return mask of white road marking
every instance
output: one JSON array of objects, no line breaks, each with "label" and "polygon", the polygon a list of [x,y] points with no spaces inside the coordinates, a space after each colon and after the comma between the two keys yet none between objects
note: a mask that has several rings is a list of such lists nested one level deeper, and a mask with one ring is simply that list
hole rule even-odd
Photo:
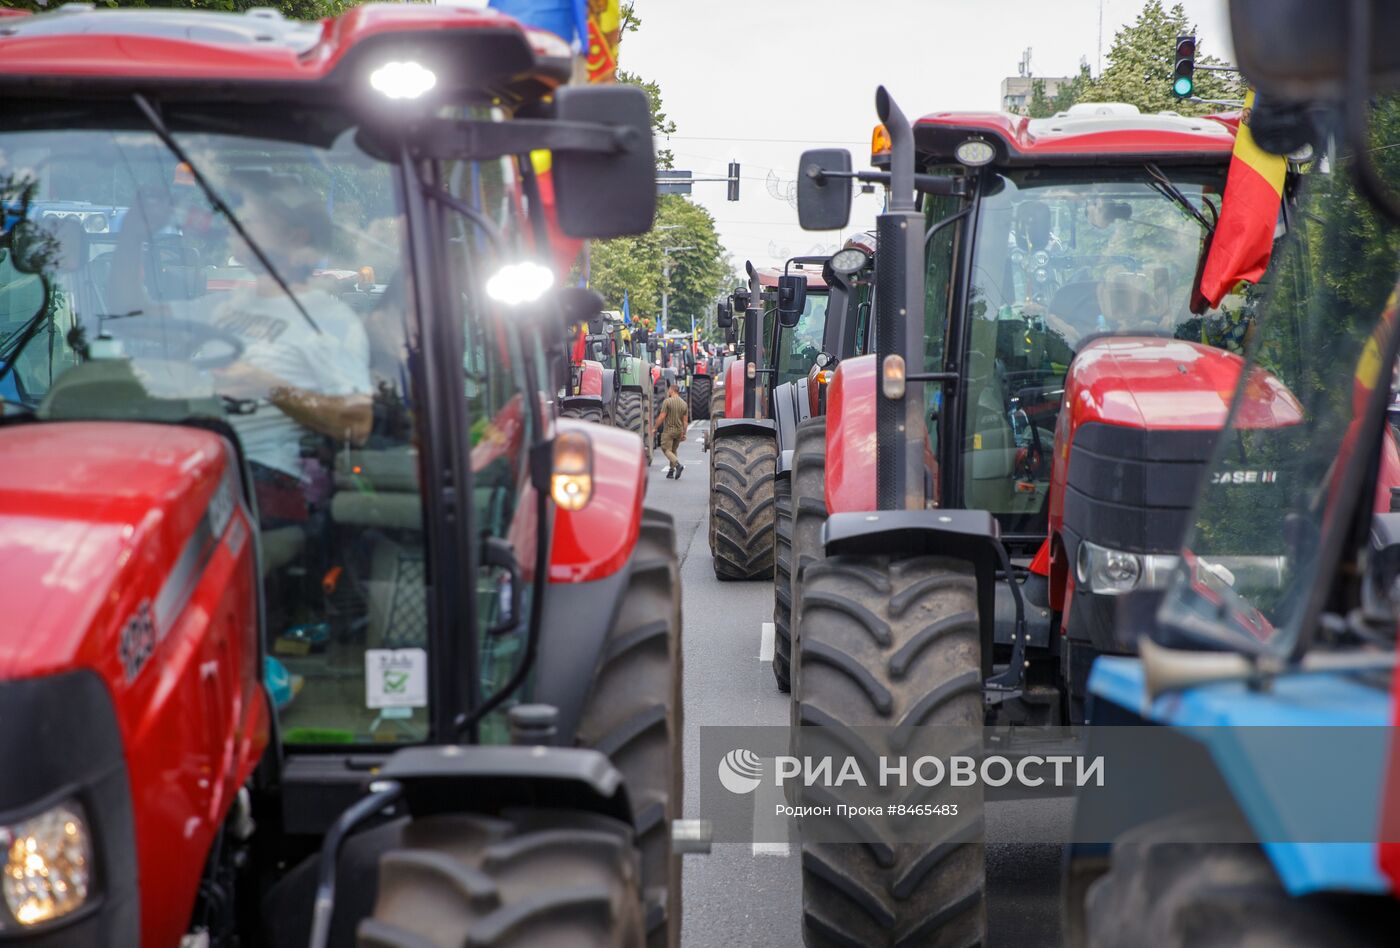
[{"label": "white road marking", "polygon": [[[790,856],[790,846],[786,838],[788,829],[784,817],[777,815],[777,807],[785,802],[782,789],[773,782],[765,780],[758,787],[754,796],[752,856]],[[774,761],[768,757],[764,763],[766,775],[774,766]]]},{"label": "white road marking", "polygon": [[758,658],[760,662],[772,662],[775,652],[775,625],[771,622],[762,622],[760,652]]}]

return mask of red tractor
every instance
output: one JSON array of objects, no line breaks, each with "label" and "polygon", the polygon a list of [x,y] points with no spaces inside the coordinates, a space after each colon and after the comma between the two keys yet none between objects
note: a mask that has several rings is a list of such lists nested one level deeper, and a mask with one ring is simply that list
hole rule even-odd
[{"label": "red tractor", "polygon": [[[1173,569],[1196,489],[1224,421],[1258,322],[1252,295],[1236,295],[1214,310],[1192,305],[1198,273],[1215,223],[1235,136],[1232,119],[1140,114],[1128,105],[1080,105],[1049,120],[983,113],[935,113],[911,125],[882,88],[876,108],[890,138],[889,171],[855,172],[845,151],[823,150],[804,154],[798,180],[802,226],[826,230],[846,225],[852,179],[889,185],[889,209],[878,218],[879,249],[874,262],[874,354],[843,360],[828,385],[823,478],[795,480],[794,510],[817,492],[826,510],[820,563],[807,562],[795,583],[792,679],[795,721],[898,742],[923,725],[1083,723],[1087,671],[1097,655],[1132,653],[1137,643],[1111,621],[1121,595],[1160,591]],[[804,916],[809,944],[895,944],[913,936],[962,944],[986,939],[982,848],[889,843],[895,829],[876,846],[831,844],[804,830]],[[1243,423],[1264,437],[1301,421],[1299,402],[1277,378],[1297,376],[1291,365],[1249,377],[1271,395]],[[1281,352],[1297,357],[1295,324],[1280,316]],[[949,834],[977,834],[970,815],[946,822]],[[1395,446],[1388,444],[1384,482],[1396,483]],[[873,756],[895,753],[894,745],[866,747]],[[795,736],[800,756],[810,729]],[[921,871],[937,855],[938,871]]]},{"label": "red tractor", "polygon": [[[0,563],[8,609],[0,625],[0,711],[16,768],[0,785],[0,859],[5,859],[0,939],[28,945],[242,945],[678,944],[681,887],[671,829],[680,805],[679,589],[670,518],[643,508],[646,460],[635,436],[583,422],[556,422],[548,395],[561,385],[563,327],[598,315],[597,295],[550,286],[582,238],[644,232],[654,215],[653,156],[646,96],[626,86],[568,87],[572,59],[565,45],[495,13],[432,6],[364,5],[323,23],[292,22],[262,10],[247,15],[78,8],[5,20],[0,47],[0,453]],[[542,149],[553,155],[546,175],[529,158]]]},{"label": "red tractor", "polygon": [[790,457],[796,419],[792,411],[791,384],[803,379],[820,351],[827,308],[827,288],[819,273],[825,257],[792,258],[782,270],[756,268],[748,262],[749,285],[734,293],[731,309],[721,312],[721,325],[732,328],[736,311],[743,312],[741,356],[725,364],[724,415],[712,418],[710,437],[710,542],[716,575],[723,580],[771,578],[775,570],[776,479]]}]

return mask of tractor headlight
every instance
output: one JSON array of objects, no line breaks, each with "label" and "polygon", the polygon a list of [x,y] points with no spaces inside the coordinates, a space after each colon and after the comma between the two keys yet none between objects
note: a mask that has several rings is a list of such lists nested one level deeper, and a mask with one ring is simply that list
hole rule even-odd
[{"label": "tractor headlight", "polygon": [[1178,564],[1177,555],[1141,554],[1111,549],[1086,541],[1080,541],[1076,558],[1076,579],[1079,586],[1095,594],[1118,595],[1137,589],[1162,589]]},{"label": "tractor headlight", "polygon": [[[91,840],[83,809],[77,801],[68,800],[25,820],[0,827],[0,850],[4,852],[5,864],[0,884],[10,914],[20,926],[32,926],[63,917],[86,903],[93,886],[93,858]],[[0,921],[0,930],[9,927]]]}]

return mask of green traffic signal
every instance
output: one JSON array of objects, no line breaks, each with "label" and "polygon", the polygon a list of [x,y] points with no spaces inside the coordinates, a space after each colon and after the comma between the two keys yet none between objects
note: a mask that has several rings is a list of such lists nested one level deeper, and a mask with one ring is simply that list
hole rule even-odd
[{"label": "green traffic signal", "polygon": [[1187,76],[1179,76],[1174,80],[1173,87],[1173,91],[1176,96],[1180,98],[1186,98],[1192,95],[1194,86],[1193,79]]}]

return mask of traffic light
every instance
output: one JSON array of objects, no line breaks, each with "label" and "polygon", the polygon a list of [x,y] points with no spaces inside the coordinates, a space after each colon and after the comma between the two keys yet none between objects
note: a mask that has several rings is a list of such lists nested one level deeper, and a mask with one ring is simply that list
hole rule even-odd
[{"label": "traffic light", "polygon": [[1175,53],[1175,63],[1173,76],[1172,91],[1179,98],[1188,98],[1194,94],[1194,63],[1196,52],[1196,37],[1192,35],[1181,35],[1176,38]]},{"label": "traffic light", "polygon": [[727,199],[730,203],[739,201],[740,174],[740,163],[731,160],[728,165],[727,192]]}]

